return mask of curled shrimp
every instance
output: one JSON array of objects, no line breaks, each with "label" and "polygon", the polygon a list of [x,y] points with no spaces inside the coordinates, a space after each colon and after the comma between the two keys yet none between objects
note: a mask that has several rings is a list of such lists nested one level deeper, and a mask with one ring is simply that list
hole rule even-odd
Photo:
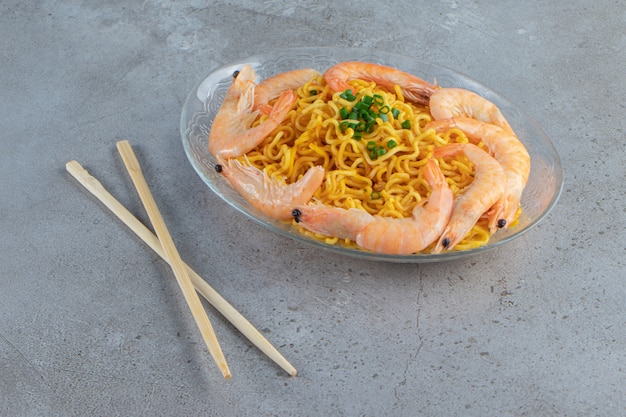
[{"label": "curled shrimp", "polygon": [[438,239],[448,221],[453,208],[453,194],[445,178],[434,160],[430,160],[423,168],[424,177],[432,189],[429,199],[426,203],[415,207],[410,218],[395,219],[372,215],[361,209],[346,209],[321,205],[296,206],[292,213],[297,222],[308,230],[325,235],[351,239],[363,248],[379,253],[396,254],[409,254],[421,251]]},{"label": "curled shrimp", "polygon": [[525,147],[513,132],[488,123],[465,117],[455,117],[455,118],[431,122],[425,127],[434,129],[439,133],[452,128],[457,128],[465,133],[469,140],[475,143],[483,142],[497,161],[502,165],[507,179],[505,191],[499,200],[489,211],[489,228],[493,232],[499,227],[506,227],[514,222],[520,203],[521,197],[530,173],[530,157]]},{"label": "curled shrimp", "polygon": [[500,163],[487,153],[475,145],[471,144],[454,143],[435,148],[433,156],[437,158],[456,155],[461,152],[475,165],[475,175],[471,184],[461,194],[456,196],[451,216],[436,245],[433,252],[438,253],[445,249],[449,250],[453,248],[467,235],[478,220],[501,196],[505,189],[506,179],[504,171]]},{"label": "curled shrimp", "polygon": [[296,90],[311,79],[320,75],[320,73],[314,69],[309,68],[305,68],[281,73],[266,79],[257,84],[254,93],[254,103],[253,110],[258,111],[262,114],[270,114],[272,107],[268,103],[273,99],[279,96],[286,90]]},{"label": "curled shrimp", "polygon": [[305,204],[309,201],[324,179],[324,169],[320,166],[311,167],[296,183],[287,184],[273,177],[269,177],[266,173],[253,166],[245,165],[235,159],[230,159],[216,167],[230,183],[234,189],[254,207],[267,216],[275,219],[284,220],[291,219],[292,206]]},{"label": "curled shrimp", "polygon": [[326,71],[323,78],[333,91],[340,91],[351,90],[352,88],[347,82],[354,79],[358,79],[375,82],[384,89],[393,92],[396,85],[400,88],[404,97],[408,100],[416,104],[427,105],[430,97],[436,90],[436,86],[425,81],[418,77],[394,68],[377,64],[354,61],[350,61],[337,64]]},{"label": "curled shrimp", "polygon": [[454,117],[467,117],[496,125],[507,130],[512,131],[511,127],[499,109],[495,104],[479,95],[466,89],[458,88],[443,88],[436,91],[430,96],[429,105],[432,117],[436,120],[448,119]]},{"label": "curled shrimp", "polygon": [[237,157],[251,150],[261,142],[282,122],[297,99],[293,91],[285,90],[278,98],[270,113],[269,118],[255,127],[250,127],[259,113],[253,110],[256,73],[250,65],[244,65],[239,72],[227,92],[222,104],[213,121],[208,140],[209,151],[218,159],[225,159]]}]

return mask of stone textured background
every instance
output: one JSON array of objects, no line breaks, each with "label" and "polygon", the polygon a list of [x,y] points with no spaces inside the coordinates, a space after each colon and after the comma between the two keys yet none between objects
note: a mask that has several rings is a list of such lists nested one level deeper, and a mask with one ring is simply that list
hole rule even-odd
[{"label": "stone textured background", "polygon": [[[223,416],[613,416],[626,415],[625,206],[625,106],[626,8],[621,1],[518,2],[380,1],[317,3],[306,1],[150,1],[142,2],[0,1],[0,137],[3,149],[0,155],[0,416]],[[326,253],[282,238],[237,214],[209,191],[186,160],[178,130],[181,106],[192,87],[214,67],[254,54],[288,46],[354,46],[392,51],[446,66],[472,77],[526,109],[552,139],[564,160],[565,184],[559,204],[542,224],[512,243],[474,258],[439,264],[403,265],[368,262]],[[233,372],[233,380],[223,381],[200,337],[168,267],[65,172],[64,163],[76,158],[134,213],[148,222],[114,146],[121,138],[133,142],[153,192],[185,260],[264,333],[299,370],[297,378],[288,377],[211,308],[207,309]]]}]

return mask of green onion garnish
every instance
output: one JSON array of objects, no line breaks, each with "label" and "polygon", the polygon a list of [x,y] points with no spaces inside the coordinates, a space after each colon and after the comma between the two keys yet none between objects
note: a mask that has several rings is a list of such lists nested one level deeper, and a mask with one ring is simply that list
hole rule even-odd
[{"label": "green onion garnish", "polygon": [[341,131],[345,131],[348,128],[353,128],[357,125],[354,123],[352,123],[346,120],[339,122],[339,126],[341,130]]},{"label": "green onion garnish", "polygon": [[360,113],[361,120],[362,118],[366,123],[370,124],[375,123],[376,116],[375,112],[372,116],[372,113],[370,111],[366,110]]},{"label": "green onion garnish", "polygon": [[354,101],[356,98],[352,93],[352,91],[348,89],[346,90],[340,94],[340,98],[350,101]]},{"label": "green onion garnish", "polygon": [[373,103],[378,105],[379,106],[383,106],[384,104],[384,99],[381,95],[375,94],[372,99]]},{"label": "green onion garnish", "polygon": [[360,111],[365,111],[369,110],[370,106],[370,104],[368,104],[365,102],[365,98],[369,97],[368,96],[364,96],[366,97],[363,97],[362,101],[358,102],[355,106],[356,109]]},{"label": "green onion garnish", "polygon": [[[380,118],[384,123],[389,120],[389,112],[396,118],[400,113],[399,109],[391,108],[385,104],[384,97],[378,94],[374,94],[373,96],[365,95],[360,98],[351,109],[344,107],[339,110],[339,115],[341,119],[339,126],[342,132],[351,127],[353,130],[352,138],[358,141],[363,139],[363,133],[371,133],[375,130],[376,124],[376,120]],[[386,147],[380,146],[374,141],[369,141],[366,146],[369,155],[372,160],[386,154],[387,149],[391,149],[397,146],[396,140],[390,139],[387,143]],[[340,98],[354,102],[357,98],[354,94],[348,89],[340,94]],[[402,128],[406,129],[410,129],[410,122],[406,121],[402,123]]]},{"label": "green onion garnish", "polygon": [[381,197],[381,193],[377,191],[373,191],[370,196],[373,200],[382,198]]}]

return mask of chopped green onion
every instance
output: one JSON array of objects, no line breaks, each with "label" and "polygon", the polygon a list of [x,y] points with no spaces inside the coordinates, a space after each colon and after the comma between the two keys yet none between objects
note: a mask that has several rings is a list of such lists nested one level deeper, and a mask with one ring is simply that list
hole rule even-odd
[{"label": "chopped green onion", "polygon": [[381,197],[381,193],[377,191],[373,191],[370,196],[373,200],[382,198]]},{"label": "chopped green onion", "polygon": [[340,98],[350,101],[354,101],[356,98],[352,93],[352,91],[348,89],[346,90],[340,94]]},{"label": "chopped green onion", "polygon": [[310,90],[309,94],[311,95],[309,96],[314,96],[318,94],[318,91],[316,90]]},{"label": "chopped green onion", "polygon": [[360,115],[363,120],[367,123],[374,123],[376,118],[376,114],[375,113],[373,114],[369,111],[366,110],[362,112],[361,111]]},{"label": "chopped green onion", "polygon": [[404,129],[410,129],[411,127],[411,125],[410,120],[404,120],[406,121],[402,122],[401,127]]},{"label": "chopped green onion", "polygon": [[[364,133],[371,133],[375,130],[376,122],[379,117],[384,123],[389,120],[389,112],[396,118],[401,112],[397,109],[393,109],[385,104],[384,96],[375,93],[373,96],[365,95],[360,98],[360,101],[356,102],[352,108],[344,107],[339,110],[339,115],[341,119],[339,126],[342,132],[349,128],[353,129],[352,138],[358,141],[362,140]],[[387,141],[387,148],[378,145],[373,141],[369,141],[366,146],[368,152],[371,159],[376,159],[381,156],[386,154],[387,150],[398,145],[394,140]],[[357,98],[350,89],[347,89],[340,94],[340,98],[350,101],[355,101]],[[402,127],[406,129],[410,129],[410,121],[402,122]]]},{"label": "chopped green onion", "polygon": [[359,121],[356,125],[354,129],[358,132],[362,132],[366,131],[367,127],[367,125],[365,122],[361,121]]},{"label": "chopped green onion", "polygon": [[363,101],[360,102],[358,102],[355,106],[356,109],[360,111],[368,111],[370,106]]},{"label": "chopped green onion", "polygon": [[345,121],[341,121],[339,124],[341,130],[344,131],[348,128],[353,128],[354,130],[357,126],[357,123],[351,122],[347,120],[343,120]]}]

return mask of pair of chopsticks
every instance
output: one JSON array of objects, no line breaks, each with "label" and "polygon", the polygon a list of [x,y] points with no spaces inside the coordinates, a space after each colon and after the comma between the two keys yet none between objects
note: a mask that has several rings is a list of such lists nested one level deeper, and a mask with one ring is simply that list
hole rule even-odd
[{"label": "pair of chopsticks", "polygon": [[295,376],[297,371],[254,326],[182,260],[171,237],[141,170],[139,163],[128,141],[119,141],[117,147],[155,230],[156,236],[106,190],[98,180],[92,176],[76,161],[71,161],[66,164],[67,171],[108,208],[162,258],[170,264],[187,303],[198,326],[211,355],[225,378],[229,379],[231,374],[212,326],[197,294],[196,290],[258,348],[290,375]]}]

